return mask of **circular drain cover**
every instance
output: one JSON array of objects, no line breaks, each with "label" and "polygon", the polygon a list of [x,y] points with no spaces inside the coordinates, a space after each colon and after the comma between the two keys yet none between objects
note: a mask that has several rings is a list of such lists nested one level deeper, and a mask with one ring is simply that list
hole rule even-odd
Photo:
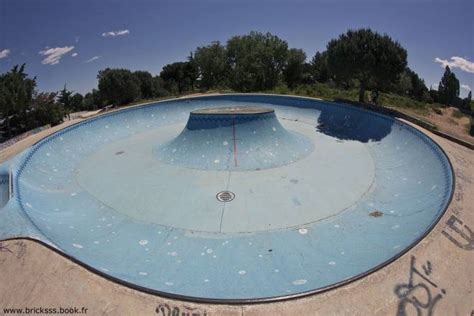
[{"label": "circular drain cover", "polygon": [[219,201],[224,202],[228,202],[232,201],[235,197],[235,195],[233,192],[229,191],[222,191],[218,193],[217,193],[216,197]]}]

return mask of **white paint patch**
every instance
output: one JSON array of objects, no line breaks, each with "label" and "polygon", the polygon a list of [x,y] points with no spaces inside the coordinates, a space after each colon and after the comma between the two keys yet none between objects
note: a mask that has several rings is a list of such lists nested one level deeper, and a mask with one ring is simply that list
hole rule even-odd
[{"label": "white paint patch", "polygon": [[71,193],[70,196],[76,196],[78,194],[75,192],[73,193]]},{"label": "white paint patch", "polygon": [[174,283],[172,282],[165,282],[165,285],[170,286],[174,285]]},{"label": "white paint patch", "polygon": [[149,274],[146,272],[139,272],[139,275],[145,276]]},{"label": "white paint patch", "polygon": [[227,146],[228,144],[227,140],[226,142],[225,140],[223,143],[224,146]]},{"label": "white paint patch", "polygon": [[300,228],[298,231],[299,233],[303,235],[306,234],[307,234],[308,230],[304,228]]},{"label": "white paint patch", "polygon": [[305,279],[298,279],[300,280],[296,280],[291,283],[294,285],[302,285],[307,283],[307,280]]},{"label": "white paint patch", "polygon": [[84,248],[82,245],[73,243],[73,245],[72,243],[73,247],[81,249]]},{"label": "white paint patch", "polygon": [[209,254],[213,253],[213,250],[210,248],[205,251]]},{"label": "white paint patch", "polygon": [[216,164],[220,163],[220,160],[216,159],[217,160],[214,160],[215,165]]},{"label": "white paint patch", "polygon": [[332,261],[328,262],[329,265],[336,265],[336,262]]},{"label": "white paint patch", "polygon": [[238,271],[238,274],[243,275],[247,274],[246,273],[246,271],[245,270],[242,270]]},{"label": "white paint patch", "polygon": [[148,244],[148,240],[141,240],[140,239],[139,244],[143,246],[147,244]]},{"label": "white paint patch", "polygon": [[204,279],[204,282],[208,283],[209,281],[209,279]]}]

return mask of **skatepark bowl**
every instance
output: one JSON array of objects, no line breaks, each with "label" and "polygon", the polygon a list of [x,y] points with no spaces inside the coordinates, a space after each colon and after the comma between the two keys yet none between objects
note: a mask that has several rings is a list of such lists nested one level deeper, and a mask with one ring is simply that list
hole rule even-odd
[{"label": "skatepark bowl", "polygon": [[237,94],[176,99],[132,107],[102,115],[81,122],[48,136],[0,166],[0,239],[27,237],[39,240],[98,274],[128,286],[168,297],[207,302],[253,302],[279,300],[320,292],[364,276],[395,260],[422,239],[433,228],[450,202],[454,182],[450,162],[439,146],[418,130],[396,119],[348,105],[301,97]]}]

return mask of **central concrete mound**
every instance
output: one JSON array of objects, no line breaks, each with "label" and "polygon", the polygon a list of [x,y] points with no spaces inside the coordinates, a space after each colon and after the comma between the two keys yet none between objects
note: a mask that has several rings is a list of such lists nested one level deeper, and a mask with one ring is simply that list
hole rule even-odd
[{"label": "central concrete mound", "polygon": [[280,124],[273,109],[265,107],[221,107],[219,108],[209,108],[192,111],[184,129],[176,138],[156,148],[154,152],[158,160],[166,163],[195,169],[240,171],[259,170],[272,168],[293,163],[305,157],[314,150],[313,144],[304,136],[296,132],[287,130]]}]

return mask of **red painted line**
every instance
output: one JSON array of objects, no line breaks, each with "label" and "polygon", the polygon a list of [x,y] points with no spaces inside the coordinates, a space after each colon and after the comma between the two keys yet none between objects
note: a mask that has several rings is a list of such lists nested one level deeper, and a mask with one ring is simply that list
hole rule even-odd
[{"label": "red painted line", "polygon": [[237,153],[236,136],[235,122],[233,119],[233,125],[232,123],[233,131],[233,146],[234,162],[236,168],[238,166],[237,157]]}]

